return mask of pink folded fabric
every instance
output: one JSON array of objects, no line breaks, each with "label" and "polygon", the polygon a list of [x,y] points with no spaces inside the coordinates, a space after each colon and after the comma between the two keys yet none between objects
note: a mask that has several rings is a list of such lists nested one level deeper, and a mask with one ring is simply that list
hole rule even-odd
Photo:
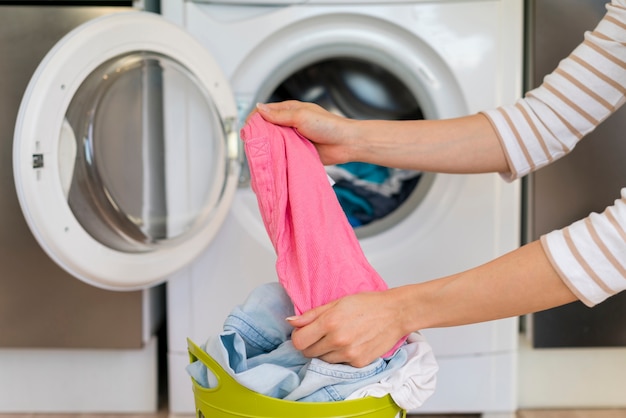
[{"label": "pink folded fabric", "polygon": [[241,131],[251,175],[251,186],[256,195],[264,224],[277,254],[276,267],[278,278],[293,302],[296,314],[300,314],[310,309],[354,293],[385,290],[388,286],[366,259],[357,238],[340,205],[313,144],[292,128],[275,125],[265,121],[259,114],[254,114]]}]

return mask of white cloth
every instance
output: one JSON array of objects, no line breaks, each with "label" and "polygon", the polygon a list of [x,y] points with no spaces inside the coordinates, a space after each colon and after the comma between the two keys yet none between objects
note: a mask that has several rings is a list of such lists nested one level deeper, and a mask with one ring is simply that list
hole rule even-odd
[{"label": "white cloth", "polygon": [[404,366],[379,382],[365,386],[349,395],[346,399],[356,399],[368,396],[377,397],[382,397],[390,394],[396,404],[405,410],[414,410],[422,406],[425,401],[434,393],[436,385],[436,375],[438,371],[438,365],[431,347],[423,336],[418,333],[413,333],[408,336],[406,344],[403,348],[409,352],[409,358]]}]

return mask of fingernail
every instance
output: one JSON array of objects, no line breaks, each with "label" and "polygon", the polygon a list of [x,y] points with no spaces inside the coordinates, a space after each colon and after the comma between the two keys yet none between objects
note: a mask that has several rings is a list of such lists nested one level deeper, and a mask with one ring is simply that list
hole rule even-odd
[{"label": "fingernail", "polygon": [[289,316],[291,317],[287,317],[286,320],[288,321],[292,321],[297,319],[299,317],[297,316]]},{"label": "fingernail", "polygon": [[257,109],[268,112],[270,111],[269,107],[266,104],[262,103],[257,103],[256,105]]}]

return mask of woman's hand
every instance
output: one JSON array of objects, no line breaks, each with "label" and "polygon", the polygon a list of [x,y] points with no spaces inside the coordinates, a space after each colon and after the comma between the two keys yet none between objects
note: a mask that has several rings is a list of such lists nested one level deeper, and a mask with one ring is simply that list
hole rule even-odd
[{"label": "woman's hand", "polygon": [[390,350],[404,336],[409,333],[401,328],[402,309],[395,303],[390,290],[382,292],[373,292],[351,295],[308,311],[297,317],[288,318],[289,323],[296,328],[292,334],[292,341],[295,347],[302,351],[304,355],[311,358],[316,357],[330,363],[346,363],[356,367],[364,367]]},{"label": "woman's hand", "polygon": [[293,127],[302,135],[314,143],[324,165],[344,163],[350,160],[349,146],[351,142],[350,138],[352,137],[350,130],[354,126],[353,121],[331,113],[316,104],[296,101],[292,100],[278,103],[258,104],[256,109],[266,121],[279,125]]}]

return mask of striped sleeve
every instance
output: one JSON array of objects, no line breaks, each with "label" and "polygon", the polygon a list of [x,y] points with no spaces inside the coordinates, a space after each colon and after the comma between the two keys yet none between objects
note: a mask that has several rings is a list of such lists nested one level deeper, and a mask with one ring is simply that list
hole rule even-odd
[{"label": "striped sleeve", "polygon": [[[594,129],[624,103],[626,95],[626,0],[613,0],[607,7],[607,14],[593,31],[585,34],[584,41],[545,78],[541,86],[529,92],[515,104],[484,112],[493,125],[504,148],[510,171],[501,175],[508,181],[521,177],[544,166],[569,153],[582,138]],[[602,213],[595,213],[560,230],[553,231],[541,237],[541,243],[552,264],[563,280],[583,303],[592,306],[621,291],[626,290],[626,188],[623,188],[619,199]]]},{"label": "striped sleeve", "polygon": [[624,103],[626,91],[626,0],[614,0],[607,7],[608,12],[593,32],[586,33],[584,41],[565,59],[561,61],[555,71],[546,76],[541,86],[529,92],[515,104],[483,112],[490,120],[497,132],[507,155],[510,172],[502,174],[505,179],[512,180],[523,176],[548,164],[570,152],[578,142]]},{"label": "striped sleeve", "polygon": [[584,219],[578,221],[563,229],[551,232],[541,237],[541,243],[552,264],[560,276],[576,296],[584,303],[589,306],[593,306],[601,302],[609,297],[626,289],[626,187],[621,191],[621,199],[617,200],[614,205],[608,208],[601,214],[594,213]]}]

